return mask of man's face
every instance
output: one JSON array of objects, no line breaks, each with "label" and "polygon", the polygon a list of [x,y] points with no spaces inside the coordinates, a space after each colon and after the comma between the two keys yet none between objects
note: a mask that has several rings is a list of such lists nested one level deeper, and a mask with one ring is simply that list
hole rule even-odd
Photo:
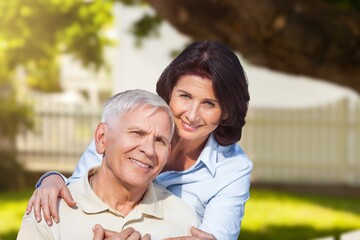
[{"label": "man's face", "polygon": [[96,133],[96,138],[104,143],[97,141],[97,151],[104,154],[104,164],[116,181],[121,183],[124,187],[147,187],[150,183],[160,172],[166,163],[170,148],[170,122],[168,114],[164,110],[159,110],[149,115],[154,110],[148,106],[142,106],[131,112],[124,113],[119,120],[109,124],[100,124]]}]

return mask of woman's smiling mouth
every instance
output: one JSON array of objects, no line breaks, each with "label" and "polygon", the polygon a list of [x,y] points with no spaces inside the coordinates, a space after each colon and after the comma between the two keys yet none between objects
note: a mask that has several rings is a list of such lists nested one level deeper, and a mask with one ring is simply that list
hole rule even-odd
[{"label": "woman's smiling mouth", "polygon": [[191,131],[195,131],[198,127],[199,128],[200,125],[196,125],[187,123],[183,121],[181,121],[183,126],[185,130]]}]

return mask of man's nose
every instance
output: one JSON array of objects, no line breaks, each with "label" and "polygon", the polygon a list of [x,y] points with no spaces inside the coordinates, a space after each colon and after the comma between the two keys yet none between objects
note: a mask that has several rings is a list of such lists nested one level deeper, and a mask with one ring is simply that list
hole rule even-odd
[{"label": "man's nose", "polygon": [[154,141],[152,136],[148,136],[143,139],[142,140],[139,146],[140,151],[144,153],[146,156],[150,157],[155,155],[155,148]]}]

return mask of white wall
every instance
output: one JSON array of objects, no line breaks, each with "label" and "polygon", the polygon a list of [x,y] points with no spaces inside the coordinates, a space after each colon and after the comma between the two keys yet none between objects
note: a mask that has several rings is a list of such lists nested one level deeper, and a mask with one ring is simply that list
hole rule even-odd
[{"label": "white wall", "polygon": [[133,22],[137,20],[146,12],[153,12],[149,7],[126,7],[117,3],[114,8],[116,19],[116,23],[115,25],[118,32],[119,41],[119,46],[117,50],[118,54],[117,58],[114,62],[113,68],[114,74],[114,92],[122,91],[128,89],[140,88],[155,92],[156,81],[162,72],[172,59],[169,53],[173,50],[182,49],[184,44],[188,42],[188,38],[178,33],[171,27],[167,23],[163,23],[161,27],[161,38],[153,37],[145,40],[141,48],[137,48],[135,45],[135,38],[129,32]]}]

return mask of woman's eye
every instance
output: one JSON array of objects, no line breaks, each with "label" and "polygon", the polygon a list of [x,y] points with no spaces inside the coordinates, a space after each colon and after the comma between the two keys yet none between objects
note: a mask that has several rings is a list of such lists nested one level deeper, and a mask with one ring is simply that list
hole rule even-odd
[{"label": "woman's eye", "polygon": [[215,104],[213,102],[207,101],[203,103],[205,104],[205,105],[209,107],[215,107]]},{"label": "woman's eye", "polygon": [[189,99],[191,97],[189,95],[185,94],[181,94],[180,97],[185,99]]}]

